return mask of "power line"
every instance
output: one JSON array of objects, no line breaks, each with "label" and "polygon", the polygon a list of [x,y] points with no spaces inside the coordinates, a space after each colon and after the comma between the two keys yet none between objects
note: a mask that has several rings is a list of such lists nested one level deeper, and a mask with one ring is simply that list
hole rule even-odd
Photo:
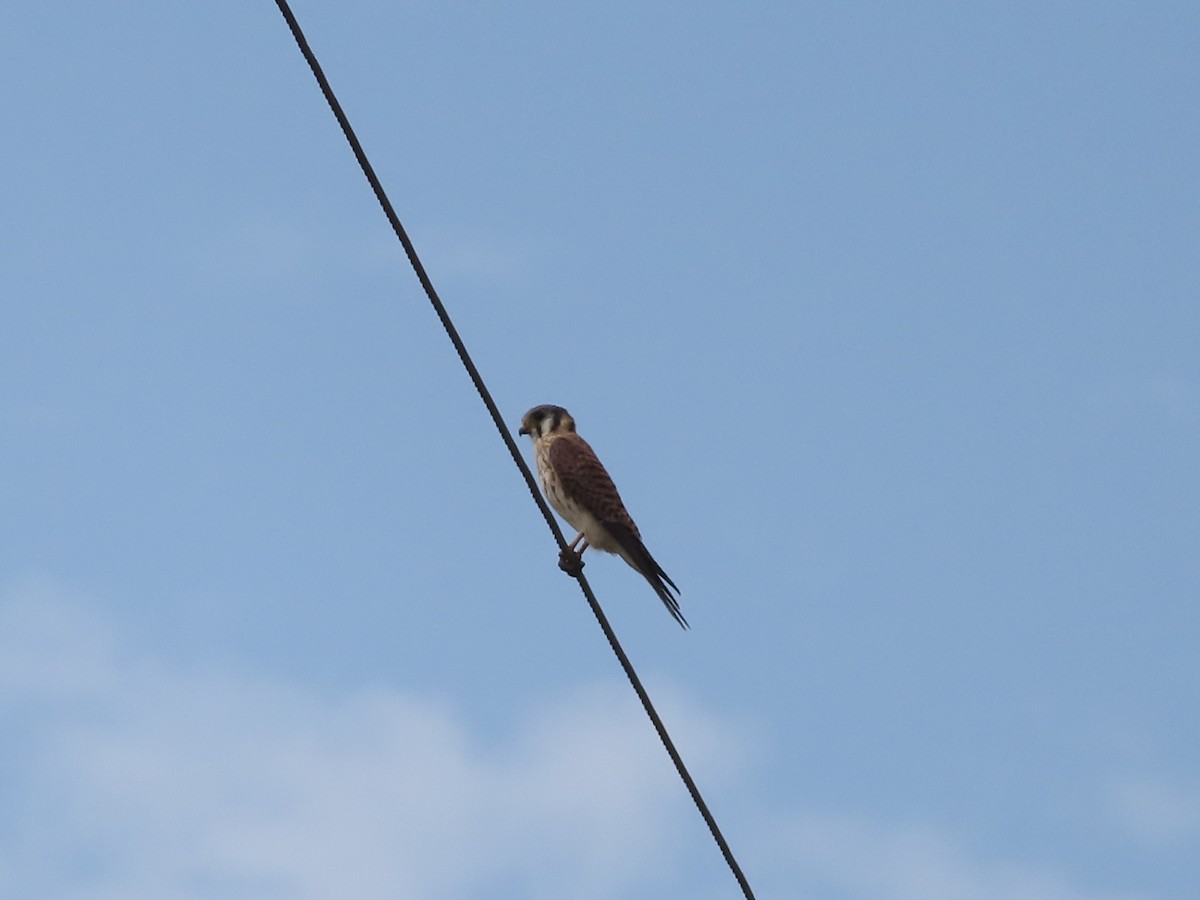
[{"label": "power line", "polygon": [[[490,393],[447,312],[362,147],[286,0],[275,1],[381,206],[472,382],[561,550],[566,550],[568,545],[506,425]],[[665,748],[747,900],[754,900],[753,892],[715,820],[675,746],[582,571],[576,571],[574,575],[606,638],[643,706]]]}]

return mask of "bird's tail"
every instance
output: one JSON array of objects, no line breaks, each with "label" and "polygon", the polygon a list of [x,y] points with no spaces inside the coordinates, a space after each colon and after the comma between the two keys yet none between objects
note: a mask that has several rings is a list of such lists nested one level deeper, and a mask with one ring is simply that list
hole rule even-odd
[{"label": "bird's tail", "polygon": [[685,629],[691,628],[682,614],[678,597],[680,592],[678,588],[648,551],[638,535],[628,527],[614,523],[606,523],[607,528],[622,548],[621,556],[646,579],[676,621]]}]

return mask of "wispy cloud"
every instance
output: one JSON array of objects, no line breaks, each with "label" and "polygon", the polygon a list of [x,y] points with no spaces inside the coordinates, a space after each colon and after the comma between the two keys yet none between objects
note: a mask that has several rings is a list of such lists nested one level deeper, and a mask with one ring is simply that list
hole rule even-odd
[{"label": "wispy cloud", "polygon": [[780,857],[789,860],[793,882],[804,887],[787,896],[853,898],[865,900],[1134,900],[1135,895],[1081,890],[1058,873],[1040,867],[981,859],[938,828],[918,823],[884,823],[861,816],[838,813],[819,813],[791,816],[778,827]]},{"label": "wispy cloud", "polygon": [[1190,427],[1200,422],[1200,385],[1181,374],[1159,371],[1127,374],[1124,378],[1110,381],[1097,386],[1090,400],[1090,407],[1108,417],[1117,417],[1121,420],[1144,417],[1177,427]]},{"label": "wispy cloud", "polygon": [[1128,833],[1140,842],[1155,846],[1168,847],[1200,838],[1200,789],[1190,785],[1171,782],[1161,777],[1121,776],[1110,778],[1107,787],[1107,801],[1112,818]]},{"label": "wispy cloud", "polygon": [[[732,885],[710,856],[706,877],[683,868],[696,852],[678,833],[693,813],[644,722],[621,685],[577,689],[534,707],[503,737],[481,735],[448,705],[382,685],[339,694],[227,668],[186,668],[138,648],[88,607],[47,588],[24,588],[0,600],[0,896],[141,900],[169,898],[412,898],[656,896],[655,884],[693,885],[689,896],[728,896]],[[764,897],[862,900],[1130,900],[1126,895],[1086,890],[1052,869],[985,858],[936,826],[882,821],[858,812],[773,810],[733,837]],[[745,761],[756,755],[739,729],[668,693],[663,705],[694,766],[741,785],[746,796],[763,795]],[[1139,783],[1117,785],[1113,796],[1129,823],[1173,821],[1174,833],[1195,827],[1195,806],[1179,807],[1176,794]]]},{"label": "wispy cloud", "polygon": [[5,813],[0,813],[0,881],[27,896],[104,898],[277,897],[436,898],[496,895],[485,886],[510,883],[518,896],[611,896],[642,874],[651,858],[671,855],[668,828],[683,801],[629,700],[613,689],[587,689],[533,711],[518,733],[502,746],[490,746],[446,707],[385,687],[332,696],[245,673],[184,670],[131,653],[95,616],[43,594],[10,598],[0,605],[0,714],[12,743]]}]

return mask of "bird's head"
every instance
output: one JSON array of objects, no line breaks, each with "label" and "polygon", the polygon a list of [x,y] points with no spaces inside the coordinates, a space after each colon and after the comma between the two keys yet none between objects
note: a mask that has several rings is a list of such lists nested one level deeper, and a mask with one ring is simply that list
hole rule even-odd
[{"label": "bird's head", "polygon": [[567,433],[575,431],[575,423],[569,412],[564,408],[554,405],[546,404],[537,406],[531,409],[523,416],[519,434],[528,435],[535,441],[554,433]]}]

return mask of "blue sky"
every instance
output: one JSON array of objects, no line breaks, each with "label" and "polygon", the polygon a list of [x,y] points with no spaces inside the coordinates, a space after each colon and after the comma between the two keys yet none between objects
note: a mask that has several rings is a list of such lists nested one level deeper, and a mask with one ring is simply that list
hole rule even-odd
[{"label": "blue sky", "polygon": [[[294,9],[510,425],[537,402],[566,405],[615,477],[651,549],[681,588],[692,632],[682,633],[639,577],[614,558],[592,559],[587,572],[760,897],[834,900],[1183,900],[1200,885],[1200,612],[1200,56],[1200,12],[1194,4],[384,3],[296,4]],[[0,16],[4,152],[0,258],[0,896],[72,898],[721,898],[737,891],[574,586],[555,566],[555,549],[272,4],[90,4],[10,5]]]}]

